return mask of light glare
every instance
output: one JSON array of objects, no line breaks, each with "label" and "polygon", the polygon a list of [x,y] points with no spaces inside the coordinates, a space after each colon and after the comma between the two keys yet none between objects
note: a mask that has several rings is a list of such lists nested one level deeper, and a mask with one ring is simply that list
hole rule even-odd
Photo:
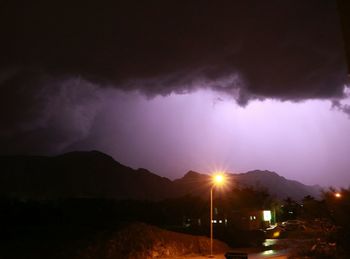
[{"label": "light glare", "polygon": [[341,198],[342,194],[341,196],[341,193],[338,192],[334,194],[336,198]]},{"label": "light glare", "polygon": [[216,175],[215,178],[215,182],[217,183],[221,183],[223,180],[223,176],[221,175]]},{"label": "light glare", "polygon": [[223,174],[221,173],[217,173],[213,175],[212,180],[214,185],[223,185],[225,181],[225,178]]}]

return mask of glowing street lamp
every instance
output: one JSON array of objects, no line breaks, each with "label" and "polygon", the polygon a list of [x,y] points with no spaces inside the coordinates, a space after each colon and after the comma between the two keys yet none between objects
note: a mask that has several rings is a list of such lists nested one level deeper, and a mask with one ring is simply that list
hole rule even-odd
[{"label": "glowing street lamp", "polygon": [[337,198],[341,198],[342,196],[340,192],[336,192],[335,194],[334,192],[334,196]]},{"label": "glowing street lamp", "polygon": [[221,185],[224,181],[224,176],[221,174],[216,174],[215,176],[214,174],[214,178],[213,181],[214,185]]},{"label": "glowing street lamp", "polygon": [[225,177],[223,173],[217,173],[212,176],[212,183],[210,191],[210,257],[213,258],[213,188],[217,186],[223,186],[221,185],[225,184]]}]

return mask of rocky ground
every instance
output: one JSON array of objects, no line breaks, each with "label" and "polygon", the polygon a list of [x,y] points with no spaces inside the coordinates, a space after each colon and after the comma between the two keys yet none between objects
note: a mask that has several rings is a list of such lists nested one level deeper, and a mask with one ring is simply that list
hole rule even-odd
[{"label": "rocky ground", "polygon": [[[210,239],[203,236],[195,236],[168,231],[152,226],[141,223],[133,223],[114,233],[106,240],[102,241],[97,240],[81,252],[78,256],[79,259],[91,258],[106,259],[112,258],[129,259],[141,258],[145,259],[160,258],[178,258],[198,256],[206,256],[210,254]],[[225,243],[215,240],[214,241],[214,250],[216,254],[222,254],[222,255],[230,249]]]}]

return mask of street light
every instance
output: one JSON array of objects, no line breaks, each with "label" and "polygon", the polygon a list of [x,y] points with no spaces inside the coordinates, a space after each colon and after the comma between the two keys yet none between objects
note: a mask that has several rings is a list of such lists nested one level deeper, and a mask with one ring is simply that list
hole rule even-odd
[{"label": "street light", "polygon": [[210,258],[211,258],[215,257],[213,255],[213,188],[216,186],[220,186],[224,184],[225,182],[225,177],[223,173],[215,173],[212,177],[212,183],[210,191]]},{"label": "street light", "polygon": [[335,194],[334,192],[334,196],[337,198],[341,198],[342,196],[340,192],[336,192]]}]

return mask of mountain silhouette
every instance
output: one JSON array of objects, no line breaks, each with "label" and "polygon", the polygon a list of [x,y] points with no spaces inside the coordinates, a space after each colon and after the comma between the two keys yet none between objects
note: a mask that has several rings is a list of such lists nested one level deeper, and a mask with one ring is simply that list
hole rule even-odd
[{"label": "mountain silhouette", "polygon": [[[122,165],[109,156],[98,151],[80,152],[76,151],[53,157],[41,156],[0,156],[0,196],[30,199],[82,198],[98,198],[121,199],[148,200],[154,201],[183,196],[188,194],[207,198],[210,187],[210,176],[192,171],[185,174],[182,178],[172,181],[164,177],[159,176],[143,168],[135,169]],[[258,188],[265,188],[274,196],[281,199],[288,197],[299,200],[308,195],[319,197],[321,188],[317,186],[308,186],[298,182],[286,179],[273,172],[257,170],[240,174],[228,174],[230,181],[230,186],[252,186]]]}]

